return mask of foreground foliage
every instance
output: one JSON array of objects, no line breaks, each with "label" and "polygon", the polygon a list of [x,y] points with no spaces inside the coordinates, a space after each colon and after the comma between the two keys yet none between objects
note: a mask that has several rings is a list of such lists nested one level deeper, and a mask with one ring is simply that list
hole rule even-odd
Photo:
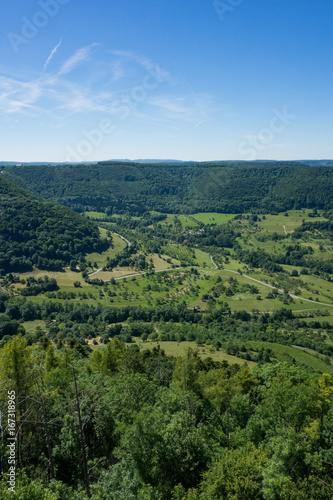
[{"label": "foreground foliage", "polygon": [[[151,499],[206,500],[250,498],[267,499],[311,498],[332,499],[333,385],[330,375],[312,375],[289,363],[263,364],[251,372],[248,367],[203,361],[190,349],[184,358],[169,358],[159,349],[149,351],[129,348],[116,338],[87,357],[74,349],[39,345],[27,346],[24,337],[17,336],[8,341],[2,349],[0,360],[1,393],[0,402],[2,415],[6,417],[7,390],[16,390],[16,475],[15,498],[34,500],[77,500],[90,497],[96,500],[117,499]],[[0,484],[1,498],[12,498],[6,480],[8,450],[4,438],[1,450],[4,470]],[[4,436],[9,433],[5,423]]]}]

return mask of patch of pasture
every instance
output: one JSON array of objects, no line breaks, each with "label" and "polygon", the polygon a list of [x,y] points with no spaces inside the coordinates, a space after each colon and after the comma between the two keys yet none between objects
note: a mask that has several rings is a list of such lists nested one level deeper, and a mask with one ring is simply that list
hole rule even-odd
[{"label": "patch of pasture", "polygon": [[[95,253],[87,254],[86,259],[87,262],[92,262],[92,266],[95,262],[97,264],[97,268],[101,268],[105,266],[107,262],[108,256],[111,260],[124,249],[128,245],[125,241],[118,236],[113,233],[112,235],[113,247],[111,247],[103,253]],[[103,237],[106,237],[107,230],[100,228]],[[102,233],[105,232],[105,234]]]},{"label": "patch of pasture", "polygon": [[[225,360],[232,364],[239,364],[241,365],[247,363],[252,369],[257,363],[246,361],[238,357],[229,355],[220,350],[218,351],[209,345],[198,346],[195,341],[184,341],[180,342],[174,341],[148,341],[144,342],[138,339],[135,339],[135,343],[139,346],[141,350],[149,349],[150,350],[159,346],[165,351],[166,355],[177,357],[184,356],[189,348],[193,349],[203,359],[210,357],[215,361],[219,361],[221,362]],[[134,344],[128,344],[129,346]]]},{"label": "patch of pasture", "polygon": [[194,218],[194,219],[206,225],[211,224],[215,224],[220,225],[225,224],[236,216],[236,214],[232,214],[212,213],[197,213],[190,216]]}]

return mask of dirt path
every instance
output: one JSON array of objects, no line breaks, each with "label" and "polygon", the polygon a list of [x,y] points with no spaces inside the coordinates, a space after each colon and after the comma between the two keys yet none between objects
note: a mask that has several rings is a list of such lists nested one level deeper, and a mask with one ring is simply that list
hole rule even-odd
[{"label": "dirt path", "polygon": [[[309,302],[313,304],[323,305],[331,307],[333,307],[333,304],[323,303],[324,302],[319,302],[292,294],[289,294],[290,297],[294,299],[300,299],[300,300]],[[241,274],[243,276],[251,280],[268,287],[272,289],[273,289],[277,288],[267,283],[261,281],[249,276],[244,274]],[[223,269],[226,271],[237,274],[240,274],[239,272],[233,270]],[[277,290],[281,293],[283,293],[283,290],[279,289]]]},{"label": "dirt path", "polygon": [[286,226],[283,226],[285,235],[287,235]]},{"label": "dirt path", "polygon": [[131,242],[123,236],[117,233],[113,232],[112,234],[114,234],[126,242],[129,249],[131,246]]},{"label": "dirt path", "polygon": [[[237,271],[226,269],[225,268],[222,270],[229,272],[240,275],[244,276],[246,278],[256,282],[272,289],[273,289],[277,288],[265,282],[256,279],[245,274],[241,274]],[[309,302],[313,304],[323,305],[331,307],[333,307],[333,304],[330,304],[321,302],[313,301],[314,300],[304,298],[293,294],[288,294],[291,298]],[[212,262],[216,269],[218,269],[218,267],[214,261],[212,256],[207,253],[205,254],[210,256]],[[281,293],[283,293],[283,290],[279,289],[277,290]]]},{"label": "dirt path", "polygon": [[[245,274],[241,274],[237,271],[225,269],[222,270],[243,276],[246,278],[263,285],[269,288],[273,289],[277,288],[274,286],[256,279]],[[333,307],[333,304],[324,303],[315,301],[298,296],[293,294],[289,294],[291,298],[309,302],[313,304],[323,305]],[[141,272],[143,273],[137,272],[139,273],[134,273],[127,275],[115,278],[115,280],[125,279],[126,278],[143,275],[147,274],[147,272]],[[126,242],[129,248],[131,245],[130,241],[121,235],[117,233],[113,233],[122,239]],[[212,255],[205,252],[204,253],[209,256],[212,263],[215,269],[220,269],[214,261]],[[182,269],[180,266],[176,268],[172,268],[155,271],[155,273]],[[103,269],[100,269],[88,275],[89,278],[99,273]],[[284,227],[285,234],[287,234],[286,230],[286,226],[282,226]],[[283,290],[279,289],[277,290],[281,293],[283,293]],[[111,280],[103,280],[106,282]]]},{"label": "dirt path", "polygon": [[212,256],[210,254],[210,258],[212,263],[216,270],[217,268],[218,270],[218,267],[216,263],[214,261]]},{"label": "dirt path", "polygon": [[89,278],[95,275],[103,270],[103,268],[101,268],[88,275]]}]

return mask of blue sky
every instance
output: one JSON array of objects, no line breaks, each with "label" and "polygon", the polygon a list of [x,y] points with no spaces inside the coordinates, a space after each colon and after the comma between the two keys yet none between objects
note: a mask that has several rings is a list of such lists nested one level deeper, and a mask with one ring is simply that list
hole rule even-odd
[{"label": "blue sky", "polygon": [[89,161],[116,158],[171,158],[185,160],[228,160],[332,158],[333,64],[333,3],[327,0],[141,0],[114,1],[58,0],[3,0],[0,24],[0,161]]}]

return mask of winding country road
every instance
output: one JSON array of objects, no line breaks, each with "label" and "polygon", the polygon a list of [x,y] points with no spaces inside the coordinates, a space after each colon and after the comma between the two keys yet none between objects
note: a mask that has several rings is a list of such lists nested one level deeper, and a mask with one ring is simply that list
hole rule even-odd
[{"label": "winding country road", "polygon": [[[247,275],[234,270],[226,269],[225,268],[222,270],[229,272],[243,276],[246,278],[256,282],[272,289],[273,289],[277,288],[265,282],[263,282]],[[313,301],[314,300],[304,298],[293,294],[289,294],[290,297],[294,299],[300,299],[300,300],[309,302],[313,304],[314,303],[319,305],[323,305],[331,307],[333,307],[333,304],[330,304],[321,302]],[[215,269],[218,269],[218,267],[214,261],[212,256],[209,254],[205,252],[210,258],[213,265],[214,265]],[[279,293],[283,293],[283,289],[278,289]]]},{"label": "winding country road", "polygon": [[[224,269],[222,270],[226,271],[240,275],[241,275],[251,280],[268,287],[272,289],[273,289],[277,288],[275,287],[274,286],[256,279],[247,275],[239,273],[238,271]],[[333,304],[330,304],[321,302],[313,301],[314,300],[304,298],[293,294],[289,294],[290,297],[294,299],[300,299],[300,300],[309,302],[313,304],[325,305],[326,306],[333,307]],[[278,289],[279,293],[283,293],[283,289]]]},{"label": "winding country road", "polygon": [[[277,288],[267,283],[254,278],[245,274],[232,270],[223,268],[223,271],[225,271],[243,276],[248,279],[258,283],[267,287],[271,289]],[[333,304],[324,303],[315,301],[298,296],[293,294],[288,294],[291,298],[309,302],[313,304],[323,305],[333,307]],[[138,272],[115,278],[115,280],[118,280],[147,274],[147,272]],[[117,233],[111,233],[114,234],[126,242],[129,249],[131,246],[131,242],[123,236]],[[213,259],[213,256],[205,252],[204,253],[209,256],[214,268],[219,270],[218,266]],[[155,273],[182,269],[182,267],[178,267],[176,268],[172,268],[161,270],[154,271]],[[99,273],[104,268],[102,268],[88,275],[89,278]],[[283,289],[278,289],[279,293],[283,293]],[[285,226],[283,226],[286,234]],[[103,281],[109,281],[108,279]]]}]

